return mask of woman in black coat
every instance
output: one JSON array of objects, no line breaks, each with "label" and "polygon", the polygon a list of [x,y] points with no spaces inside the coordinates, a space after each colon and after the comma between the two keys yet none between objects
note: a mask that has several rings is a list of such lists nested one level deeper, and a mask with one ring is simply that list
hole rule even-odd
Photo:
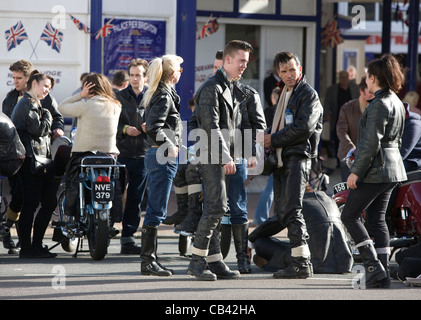
[{"label": "woman in black coat", "polygon": [[[46,109],[42,107],[40,101],[46,97],[54,84],[54,80],[49,76],[34,71],[31,75],[28,82],[28,91],[24,93],[22,98],[15,107],[13,112],[11,118],[19,134],[19,136],[26,150],[26,158],[19,172],[22,183],[23,199],[23,203],[19,220],[19,238],[21,246],[20,258],[51,258],[56,256],[56,254],[51,253],[44,247],[42,242],[52,214],[56,206],[56,185],[54,173],[48,170],[41,174],[35,172],[32,167],[35,157],[51,161],[50,138],[52,119],[51,113]],[[35,218],[35,212],[41,203],[41,206]],[[33,225],[33,236],[31,242],[31,235]]]},{"label": "woman in black coat", "polygon": [[[356,147],[355,160],[350,169],[350,174],[347,180],[348,186],[351,190],[342,214],[342,220],[359,250],[365,269],[365,287],[390,287],[390,279],[388,271],[389,244],[390,240],[389,233],[385,218],[387,206],[393,189],[399,181],[403,181],[407,179],[403,162],[400,153],[401,140],[404,128],[405,112],[403,104],[396,94],[404,83],[404,76],[398,61],[391,55],[385,55],[380,58],[372,61],[368,67],[366,83],[370,92],[374,93],[374,97],[362,115],[359,124]],[[370,235],[360,218],[362,211],[366,211],[366,220],[370,233]],[[370,238],[374,238],[375,246]]]}]

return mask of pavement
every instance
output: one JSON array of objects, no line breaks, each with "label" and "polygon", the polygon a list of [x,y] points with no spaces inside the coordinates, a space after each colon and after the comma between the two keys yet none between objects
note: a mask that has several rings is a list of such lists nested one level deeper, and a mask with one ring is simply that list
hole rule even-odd
[{"label": "pavement", "polygon": [[[250,315],[262,315],[273,308],[274,313],[279,306],[279,300],[409,300],[419,300],[421,297],[419,289],[409,287],[397,280],[393,280],[391,289],[385,290],[376,289],[364,290],[356,285],[357,269],[348,274],[315,274],[312,278],[306,279],[280,280],[273,278],[271,273],[265,272],[252,263],[252,273],[235,280],[219,280],[212,282],[198,281],[193,277],[187,275],[189,258],[180,254],[178,248],[179,236],[174,233],[172,226],[160,225],[158,233],[158,254],[164,265],[175,270],[175,275],[166,278],[140,275],[140,259],[138,255],[121,255],[119,237],[111,240],[107,256],[102,261],[93,261],[88,252],[80,252],[77,258],[57,247],[52,251],[59,255],[54,259],[32,260],[19,259],[16,255],[8,255],[6,249],[0,248],[0,299],[6,300],[142,300],[142,306],[154,308],[162,317],[193,309],[176,309],[181,306],[201,305],[200,315],[208,319],[215,315],[228,315],[219,313],[215,306],[231,304],[233,308],[239,305],[246,306]],[[248,187],[248,200],[249,220],[252,221],[260,192],[265,185],[266,177],[257,177]],[[235,251],[232,244],[225,261],[231,269],[237,269]],[[339,170],[334,169],[330,177],[329,194],[334,184],[339,181]],[[175,194],[171,193],[168,209],[169,215],[176,211]],[[44,243],[50,247],[55,243],[51,241],[52,229],[48,228]],[[277,237],[286,238],[286,233],[282,232]],[[12,229],[12,235],[16,241],[15,229]],[[136,236],[140,240],[140,232]]]}]

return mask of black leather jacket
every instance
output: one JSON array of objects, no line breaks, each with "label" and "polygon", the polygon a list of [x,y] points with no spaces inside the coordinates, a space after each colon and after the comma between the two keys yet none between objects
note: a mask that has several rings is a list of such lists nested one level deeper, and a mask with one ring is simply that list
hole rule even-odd
[{"label": "black leather jacket", "polygon": [[354,163],[350,170],[360,178],[358,180],[369,183],[382,183],[402,181],[407,179],[406,173],[400,152],[401,140],[404,131],[405,111],[403,104],[399,98],[391,90],[378,90],[368,106],[360,118]]},{"label": "black leather jacket", "polygon": [[244,99],[246,95],[232,95],[231,91],[220,68],[215,74],[206,80],[198,90],[195,96],[196,100],[196,106],[189,124],[190,130],[197,129],[202,129],[206,132],[208,140],[207,142],[208,162],[214,164],[218,163],[223,165],[233,160],[234,152],[235,130],[241,128],[241,115],[240,104]]},{"label": "black leather jacket", "polygon": [[[120,156],[129,157],[141,157],[145,155],[148,147],[146,134],[141,127],[145,120],[145,107],[141,104],[138,105],[134,97],[130,94],[129,87],[116,93],[116,97],[122,104],[122,110],[120,115],[117,133],[117,147],[120,152]],[[135,137],[127,135],[124,131],[126,125],[136,127],[141,133],[140,135]]]},{"label": "black leather jacket", "polygon": [[244,100],[240,103],[241,117],[241,127],[243,142],[243,155],[246,157],[250,156],[250,154],[246,154],[250,146],[246,145],[250,142],[248,135],[247,129],[252,129],[252,135],[251,140],[252,144],[251,148],[252,156],[256,156],[256,132],[259,130],[263,132],[267,127],[264,113],[261,102],[260,97],[258,93],[255,89],[250,86],[238,82],[234,90],[234,94],[238,96],[244,95]]},{"label": "black leather jacket", "polygon": [[0,161],[6,161],[21,158],[26,155],[25,149],[18,135],[15,127],[9,117],[8,117],[2,112],[0,112]]},{"label": "black leather jacket", "polygon": [[304,75],[293,90],[287,106],[291,111],[293,115],[293,123],[286,126],[281,130],[271,135],[271,145],[276,148],[282,148],[282,157],[295,156],[301,156],[311,158],[317,157],[318,151],[318,146],[323,126],[323,108],[321,104],[317,93],[306,81]]},{"label": "black leather jacket", "polygon": [[19,136],[26,150],[26,157],[32,157],[33,151],[38,155],[42,155],[51,159],[50,144],[50,135],[52,119],[50,113],[47,109],[43,108],[26,92],[25,92],[21,100],[17,104],[14,109],[11,118],[19,134]]},{"label": "black leather jacket", "polygon": [[159,146],[165,143],[171,143],[180,148],[182,143],[181,139],[183,130],[182,124],[179,112],[180,104],[180,98],[174,89],[162,83],[161,82],[146,108],[146,125],[147,141],[149,145],[157,145]]},{"label": "black leather jacket", "polygon": [[[48,109],[51,114],[53,121],[51,127],[51,131],[58,129],[64,130],[64,118],[58,110],[58,105],[56,99],[52,96],[49,93],[41,102],[42,107]],[[2,104],[2,109],[5,114],[10,118],[15,107],[18,101],[19,93],[16,89],[12,89],[7,95]]]}]

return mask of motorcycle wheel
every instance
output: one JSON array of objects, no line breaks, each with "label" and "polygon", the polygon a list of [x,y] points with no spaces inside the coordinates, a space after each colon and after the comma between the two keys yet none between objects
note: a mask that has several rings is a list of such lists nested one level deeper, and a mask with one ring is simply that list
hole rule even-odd
[{"label": "motorcycle wheel", "polygon": [[[77,247],[78,241],[79,239],[75,238],[71,239],[66,237],[66,239],[62,239],[61,246],[64,251],[71,253],[75,252]],[[57,215],[60,222],[63,222],[64,211],[65,195],[65,189],[62,189],[59,194],[58,201],[58,213],[54,215]]]},{"label": "motorcycle wheel", "polygon": [[94,210],[94,214],[89,214],[88,212],[89,225],[87,233],[88,242],[90,254],[93,260],[102,260],[106,255],[110,240],[109,235],[109,227],[110,229],[109,220],[109,210],[104,211]]},{"label": "motorcycle wheel", "polygon": [[221,249],[221,253],[223,257],[223,259],[225,259],[229,252],[231,243],[231,235],[232,231],[231,224],[221,224],[220,229],[220,237],[221,237],[220,241]]}]

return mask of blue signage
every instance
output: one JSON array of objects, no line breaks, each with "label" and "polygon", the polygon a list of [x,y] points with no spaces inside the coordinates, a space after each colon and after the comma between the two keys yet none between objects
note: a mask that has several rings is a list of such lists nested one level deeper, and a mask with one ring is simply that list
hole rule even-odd
[{"label": "blue signage", "polygon": [[165,54],[166,35],[166,21],[139,20],[113,19],[112,21],[113,27],[112,31],[104,40],[104,74],[111,78],[117,70],[127,70],[128,63],[134,58],[141,58],[150,61],[156,57],[161,56]]}]

